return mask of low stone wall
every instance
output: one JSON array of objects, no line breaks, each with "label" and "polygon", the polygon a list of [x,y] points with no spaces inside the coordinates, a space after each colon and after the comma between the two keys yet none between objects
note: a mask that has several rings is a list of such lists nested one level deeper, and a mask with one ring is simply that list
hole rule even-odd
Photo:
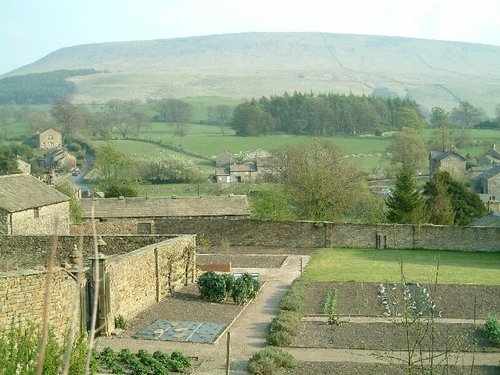
[{"label": "low stone wall", "polygon": [[[154,220],[113,220],[102,222],[95,221],[96,235],[102,235],[145,234],[155,233]],[[93,233],[92,223],[88,222],[80,224],[72,224],[69,229],[71,235],[79,235],[83,233],[85,235],[92,235]]]},{"label": "low stone wall", "polygon": [[[29,321],[41,325],[43,317],[43,310],[47,272],[26,270],[20,271],[4,272],[0,273],[0,330],[12,328],[12,324],[19,324],[24,325]],[[48,313],[48,321],[58,337],[62,338],[68,326],[73,310],[73,303],[75,295],[79,291],[76,281],[64,270],[59,269],[53,273],[52,285]],[[79,324],[79,319],[77,319],[75,324]]]},{"label": "low stone wall", "polygon": [[195,255],[196,237],[192,235],[186,235],[144,247],[135,251],[122,255],[106,258],[104,267],[109,287],[109,307],[108,332],[114,329],[114,319],[120,315],[126,319],[130,319],[140,312],[152,305],[171,293],[178,286],[193,282],[196,275],[196,262]]}]

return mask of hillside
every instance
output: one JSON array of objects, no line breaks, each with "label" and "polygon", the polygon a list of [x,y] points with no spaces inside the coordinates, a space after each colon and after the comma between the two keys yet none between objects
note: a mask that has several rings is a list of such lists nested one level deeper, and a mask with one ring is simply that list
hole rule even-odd
[{"label": "hillside", "polygon": [[70,78],[77,86],[74,102],[99,102],[114,98],[129,98],[144,99],[172,96],[178,97],[207,95],[237,98],[249,98],[295,91],[372,93],[395,94],[410,97],[426,107],[440,105],[450,110],[460,100],[466,100],[492,114],[500,93],[500,47],[476,44],[389,37],[337,34],[305,33],[244,33],[158,40],[109,43],[82,45],[60,49],[33,63],[11,72],[4,76],[43,72],[61,69],[96,69],[103,73]]}]

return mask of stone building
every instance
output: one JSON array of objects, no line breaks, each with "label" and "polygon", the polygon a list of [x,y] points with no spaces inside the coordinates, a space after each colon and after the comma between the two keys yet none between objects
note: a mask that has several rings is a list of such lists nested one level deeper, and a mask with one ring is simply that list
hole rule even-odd
[{"label": "stone building", "polygon": [[69,214],[69,197],[61,193],[34,177],[26,174],[0,176],[0,234],[17,235],[49,235],[54,234],[56,218],[58,218],[57,230],[59,234],[69,234],[69,227],[70,223]]},{"label": "stone building", "polygon": [[471,179],[471,191],[475,192],[479,194],[487,194],[491,196],[496,196],[498,199],[500,196],[500,164],[496,164],[495,166],[486,171]]},{"label": "stone building", "polygon": [[69,153],[66,148],[62,147],[58,147],[45,154],[42,161],[41,166],[48,169],[65,169],[69,170],[76,167],[77,163],[77,158]]},{"label": "stone building", "polygon": [[237,155],[233,155],[225,151],[216,157],[216,170],[215,175],[212,176],[212,181],[222,183],[245,182],[251,182],[263,177],[266,174],[271,173],[270,168],[272,161],[272,155],[266,151],[259,148],[252,152],[243,153]]},{"label": "stone building", "polygon": [[225,196],[174,197],[166,198],[161,197],[107,198],[82,198],[82,218],[87,221],[92,219],[91,211],[94,206],[94,219],[99,221],[120,220],[135,220],[139,223],[137,233],[152,233],[152,221],[156,219],[165,218],[231,218],[235,219],[244,218],[249,218],[250,212],[248,201],[246,195],[229,195]]},{"label": "stone building", "polygon": [[50,128],[42,132],[36,134],[33,139],[33,148],[54,148],[58,147],[62,145],[62,137],[61,133],[51,128]]},{"label": "stone building", "polygon": [[432,175],[436,170],[445,171],[449,172],[453,177],[461,176],[465,175],[466,169],[466,163],[467,159],[457,153],[453,151],[431,151],[429,155],[429,174]]},{"label": "stone building", "polygon": [[496,146],[494,143],[482,157],[478,159],[478,163],[479,165],[488,166],[493,166],[497,164],[500,164],[500,152],[496,150]]}]

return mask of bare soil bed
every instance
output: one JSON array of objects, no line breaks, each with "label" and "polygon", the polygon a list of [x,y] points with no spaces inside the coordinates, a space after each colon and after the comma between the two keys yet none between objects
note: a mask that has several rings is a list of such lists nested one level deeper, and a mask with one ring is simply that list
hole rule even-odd
[{"label": "bare soil bed", "polygon": [[[333,374],[352,375],[364,375],[371,374],[396,375],[407,374],[407,369],[398,364],[378,364],[364,363],[342,362],[299,362],[296,374],[307,375],[329,375]],[[437,368],[436,374],[461,375],[467,374],[470,375],[500,375],[500,368],[495,366],[475,366],[471,373],[471,368],[467,366],[460,366],[450,366],[446,369]],[[413,373],[418,374],[423,373],[416,368]]]},{"label": "bare soil bed", "polygon": [[[500,285],[458,285],[440,284],[435,286],[425,286],[430,292],[430,296],[442,314],[442,318],[471,319],[485,319],[488,315],[500,313]],[[378,294],[378,283],[343,282],[341,283],[311,283],[308,288],[305,314],[322,314],[325,300],[328,289],[336,288],[338,293],[337,308],[340,315],[382,316],[383,312],[382,304]]]},{"label": "bare soil bed", "polygon": [[277,255],[260,255],[238,254],[197,254],[197,264],[220,264],[231,263],[231,267],[242,268],[280,268],[287,256]]},{"label": "bare soil bed", "polygon": [[212,303],[202,299],[199,294],[196,283],[183,287],[172,295],[163,299],[163,300],[137,315],[136,317],[128,322],[127,328],[123,333],[124,336],[132,336],[140,330],[157,320],[180,321],[209,322],[229,324],[244,307],[236,304],[229,298],[225,303]]},{"label": "bare soil bed", "polygon": [[[407,329],[401,324],[392,322],[384,323],[343,323],[339,326],[329,325],[325,322],[302,322],[299,334],[295,336],[292,343],[293,347],[351,349],[374,350],[404,350],[407,345],[407,332],[411,344],[418,342],[424,336],[420,346],[426,349],[431,348],[430,334],[431,326],[424,323],[412,325]],[[496,348],[487,338],[483,329],[471,324],[451,324],[433,323],[434,335],[433,346],[436,351],[469,352],[476,350],[492,352],[500,352],[500,348]],[[478,343],[474,348],[474,341]]]}]

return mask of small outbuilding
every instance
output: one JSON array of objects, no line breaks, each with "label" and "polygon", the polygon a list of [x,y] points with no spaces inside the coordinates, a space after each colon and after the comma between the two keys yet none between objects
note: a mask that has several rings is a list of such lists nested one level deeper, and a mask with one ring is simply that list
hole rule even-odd
[{"label": "small outbuilding", "polygon": [[10,175],[0,176],[0,234],[9,235],[51,235],[55,233],[56,229],[58,234],[69,234],[70,217],[69,216],[69,202],[70,198],[38,179],[28,174]]}]

